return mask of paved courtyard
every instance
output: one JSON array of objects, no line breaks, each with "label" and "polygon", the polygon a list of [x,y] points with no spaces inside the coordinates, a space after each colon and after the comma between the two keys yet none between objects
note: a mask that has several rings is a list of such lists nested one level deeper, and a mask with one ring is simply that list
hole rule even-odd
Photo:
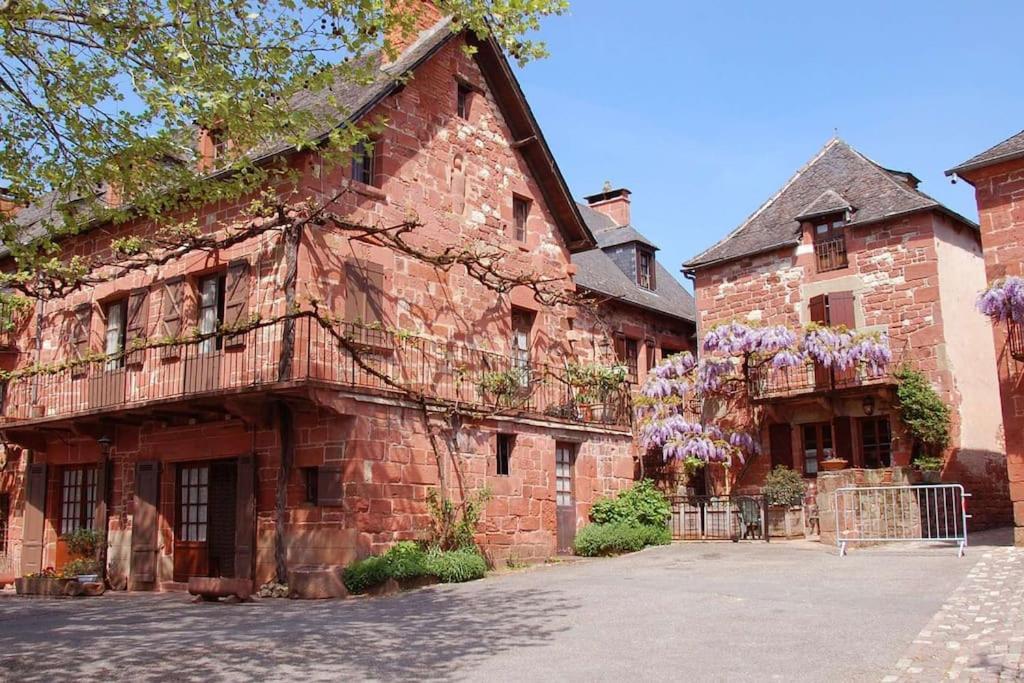
[{"label": "paved courtyard", "polygon": [[1016,676],[1024,630],[1020,609],[1024,578],[1024,554],[999,544],[1005,535],[980,536],[963,560],[950,548],[883,548],[855,551],[843,559],[812,543],[681,544],[608,560],[582,561],[519,571],[460,586],[439,586],[388,598],[321,602],[265,601],[241,605],[191,604],[184,595],[108,595],[100,599],[49,601],[0,597],[0,678],[12,680],[198,680],[281,679],[627,680],[646,679],[709,680],[935,680],[951,669],[980,680]]}]

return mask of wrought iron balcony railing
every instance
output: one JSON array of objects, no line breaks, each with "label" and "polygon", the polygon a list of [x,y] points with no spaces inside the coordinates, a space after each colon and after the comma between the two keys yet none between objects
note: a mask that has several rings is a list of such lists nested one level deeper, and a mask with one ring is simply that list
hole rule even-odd
[{"label": "wrought iron balcony railing", "polygon": [[754,400],[763,400],[773,398],[779,398],[848,389],[863,386],[893,383],[892,371],[897,365],[893,362],[888,369],[877,372],[871,372],[865,367],[858,367],[845,370],[823,367],[817,364],[813,364],[781,370],[775,370],[767,366],[751,368],[748,375],[749,381],[748,388],[750,397]]},{"label": "wrought iron balcony railing", "polygon": [[573,421],[628,426],[630,417],[628,390],[598,405],[586,405],[566,381],[566,367],[530,362],[460,344],[401,334],[350,323],[327,324],[309,313],[263,323],[244,331],[196,336],[172,345],[143,347],[9,380],[1,416],[8,422],[71,417],[199,397],[314,383],[405,398],[424,397],[428,402],[452,404],[483,412],[524,413]]},{"label": "wrought iron balcony railing", "polygon": [[838,238],[814,243],[814,247],[817,266],[817,272],[826,272],[843,268],[848,267],[848,258],[846,246],[845,237]]},{"label": "wrought iron balcony railing", "polygon": [[1012,358],[1015,360],[1024,362],[1024,324],[1010,320],[1007,323],[1007,347]]}]

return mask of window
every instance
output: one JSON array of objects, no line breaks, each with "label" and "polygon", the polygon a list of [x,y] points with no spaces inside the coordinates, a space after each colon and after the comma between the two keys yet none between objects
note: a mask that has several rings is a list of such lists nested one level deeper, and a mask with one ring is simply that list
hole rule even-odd
[{"label": "window", "polygon": [[511,315],[512,335],[511,343],[513,368],[520,370],[520,382],[523,387],[528,386],[530,377],[531,343],[531,335],[534,318],[533,312],[513,307]]},{"label": "window", "polygon": [[457,114],[461,119],[469,120],[470,116],[473,95],[473,91],[468,85],[461,83],[457,83]]},{"label": "window", "polygon": [[379,170],[380,148],[381,144],[379,140],[358,143],[352,150],[352,157],[351,178],[366,185],[379,186]]},{"label": "window", "polygon": [[97,490],[97,478],[98,470],[94,468],[76,467],[77,468],[63,468],[61,481],[60,534],[70,533],[82,529],[93,529]]},{"label": "window", "polygon": [[187,465],[178,467],[179,483],[179,502],[178,535],[176,540],[188,542],[205,542],[207,538],[208,512],[209,467],[202,465]]},{"label": "window", "polygon": [[819,461],[831,457],[833,446],[831,423],[813,423],[802,425],[804,454],[804,474],[815,475],[819,470]]},{"label": "window", "polygon": [[891,438],[889,416],[877,416],[860,418],[861,442],[864,468],[883,468],[891,466]]},{"label": "window", "polygon": [[845,222],[842,218],[829,221],[822,221],[814,225],[813,240],[818,272],[826,272],[847,267],[848,261],[845,238]]},{"label": "window", "polygon": [[123,299],[107,304],[105,311],[106,313],[105,354],[110,357],[105,366],[108,371],[123,367],[125,363],[125,357],[124,352],[126,348],[127,336],[127,299]]},{"label": "window", "polygon": [[304,489],[304,502],[310,504],[317,505],[319,498],[318,493],[319,471],[319,467],[304,467],[302,470]]},{"label": "window", "polygon": [[652,253],[644,249],[637,249],[637,282],[640,287],[651,290],[655,289],[654,264],[654,257]]},{"label": "window", "polygon": [[498,434],[496,442],[496,474],[500,476],[508,476],[510,473],[510,464],[514,440],[514,435],[510,434]]},{"label": "window", "polygon": [[199,294],[198,327],[201,335],[211,335],[204,338],[200,344],[200,352],[208,353],[222,348],[223,340],[221,335],[212,336],[218,331],[223,323],[225,306],[225,275],[217,274],[202,278],[199,282]]},{"label": "window", "polygon": [[646,362],[646,368],[649,372],[657,363],[656,352],[656,347],[654,341],[650,340],[645,340]]},{"label": "window", "polygon": [[227,137],[221,129],[213,129],[208,132],[210,143],[211,155],[212,161],[223,158],[228,148],[228,141]]},{"label": "window", "polygon": [[531,204],[530,200],[517,196],[513,196],[514,240],[521,242],[525,242],[527,238],[527,227]]},{"label": "window", "polygon": [[624,364],[627,369],[627,379],[631,382],[636,383],[638,379],[638,340],[618,335],[615,339],[615,348],[618,361]]}]

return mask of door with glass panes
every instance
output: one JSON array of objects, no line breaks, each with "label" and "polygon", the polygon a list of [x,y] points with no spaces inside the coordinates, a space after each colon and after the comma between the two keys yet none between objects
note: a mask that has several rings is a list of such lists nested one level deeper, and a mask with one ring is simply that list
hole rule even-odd
[{"label": "door with glass panes", "polygon": [[555,457],[556,510],[557,540],[557,553],[571,553],[576,533],[576,513],[574,480],[575,448],[569,444],[557,444]]}]

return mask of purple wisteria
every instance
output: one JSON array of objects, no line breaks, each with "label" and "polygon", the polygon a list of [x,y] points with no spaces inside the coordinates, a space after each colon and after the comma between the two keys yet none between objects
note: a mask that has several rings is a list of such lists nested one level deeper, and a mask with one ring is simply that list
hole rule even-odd
[{"label": "purple wisteria", "polygon": [[995,281],[980,295],[977,304],[978,309],[995,322],[1005,322],[1024,323],[1024,278],[1016,276],[1009,276]]},{"label": "purple wisteria", "polygon": [[[801,338],[784,326],[753,326],[737,322],[730,322],[712,327],[703,338],[704,355],[699,362],[689,351],[668,357],[653,368],[637,399],[639,436],[644,449],[660,449],[664,458],[703,463],[719,462],[729,465],[757,454],[760,450],[756,426],[751,433],[742,429],[727,428],[724,424],[706,424],[693,409],[705,399],[743,400],[745,368],[759,366],[773,372],[806,367],[814,363],[843,370],[861,366],[870,374],[879,374],[891,361],[888,339],[884,332],[866,333],[814,324],[807,326]],[[753,418],[749,410],[726,409],[724,421],[743,426]]]}]

